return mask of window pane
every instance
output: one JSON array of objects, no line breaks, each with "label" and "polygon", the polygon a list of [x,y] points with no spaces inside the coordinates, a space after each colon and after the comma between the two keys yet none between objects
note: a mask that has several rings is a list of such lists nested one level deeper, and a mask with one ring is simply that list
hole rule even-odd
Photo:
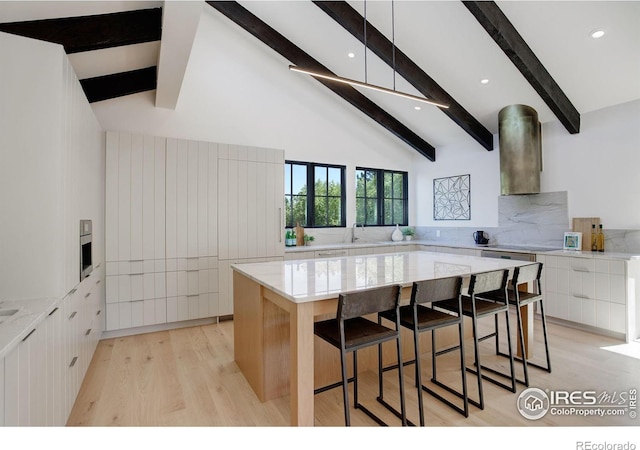
[{"label": "window pane", "polygon": [[331,185],[340,186],[342,181],[341,171],[339,168],[331,167],[329,168],[328,169],[328,178],[329,182]]},{"label": "window pane", "polygon": [[333,226],[337,226],[341,224],[341,199],[338,197],[329,197],[328,202],[329,209],[328,211],[327,224]]},{"label": "window pane", "polygon": [[366,219],[365,224],[370,225],[377,225],[377,199],[366,199]]},{"label": "window pane", "polygon": [[365,222],[365,200],[361,198],[356,198],[356,223],[360,224],[364,224]]},{"label": "window pane", "polygon": [[393,212],[392,205],[392,201],[389,199],[385,199],[383,205],[384,213],[383,224],[386,225],[395,225],[394,218],[392,212]]},{"label": "window pane", "polygon": [[377,173],[373,171],[367,171],[366,197],[371,198],[378,198],[377,189]]},{"label": "window pane", "polygon": [[291,195],[291,171],[292,169],[291,164],[285,164],[285,194],[289,195],[290,193]]},{"label": "window pane", "polygon": [[384,172],[384,198],[391,198],[392,196],[393,181],[393,177],[392,173],[388,172]]},{"label": "window pane", "polygon": [[293,177],[292,194],[306,195],[307,171],[306,166],[298,164],[292,165],[293,169]]},{"label": "window pane", "polygon": [[327,216],[327,197],[320,197],[316,196],[315,201],[314,209],[315,221],[315,226],[324,226],[328,225]]},{"label": "window pane", "polygon": [[402,174],[397,173],[393,175],[393,197],[396,198],[404,198],[403,187],[403,174]]},{"label": "window pane", "polygon": [[315,167],[315,173],[314,177],[315,181],[315,196],[327,196],[327,167]]},{"label": "window pane", "polygon": [[364,197],[365,191],[365,171],[361,170],[356,170],[356,197]]},{"label": "window pane", "polygon": [[393,203],[393,220],[397,223],[401,224],[404,223],[404,202],[401,200],[394,200]]},{"label": "window pane", "polygon": [[289,226],[294,226],[298,223],[302,226],[307,226],[307,210],[306,206],[307,202],[305,196],[294,196],[293,199],[292,218],[290,223],[289,221]]}]

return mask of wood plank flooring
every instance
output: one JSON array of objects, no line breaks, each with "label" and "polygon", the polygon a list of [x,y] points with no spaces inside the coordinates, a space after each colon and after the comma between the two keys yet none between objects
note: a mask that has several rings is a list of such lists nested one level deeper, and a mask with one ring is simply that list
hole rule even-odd
[{"label": "wood plank flooring", "polygon": [[[102,340],[99,344],[69,419],[68,426],[183,427],[283,427],[289,424],[289,396],[263,403],[258,400],[233,360],[233,320],[222,323]],[[587,390],[617,394],[640,388],[640,344],[624,345],[622,341],[550,323],[552,374],[530,367],[531,386],[546,390]],[[465,418],[429,395],[424,395],[426,426],[431,427],[548,427],[552,426],[569,427],[639,426],[640,420],[631,418],[628,413],[622,416],[547,415],[539,420],[529,420],[519,414],[516,403],[518,395],[526,388],[519,384],[516,395],[485,381],[485,410],[470,406],[470,416]],[[316,427],[342,427],[344,422],[341,389],[334,389],[315,396]],[[375,401],[377,393],[377,374],[367,371],[360,378],[360,400],[371,407],[394,427],[400,422]],[[413,383],[413,366],[406,366],[405,377],[408,416],[417,424],[417,395]],[[439,378],[457,380],[456,362],[457,354],[453,352],[439,362]],[[385,400],[397,405],[397,372],[385,372]],[[483,344],[482,363],[508,368],[507,359],[491,355],[492,344],[488,341]],[[370,427],[376,425],[360,411],[352,411],[352,425]],[[536,332],[536,360],[543,356],[541,332]],[[477,391],[475,377],[469,374],[468,382],[471,395],[476,399]],[[466,344],[468,365],[473,364],[473,343],[469,340]],[[425,354],[423,380],[428,380],[430,372],[430,358]],[[611,350],[619,348],[636,353],[629,356]],[[517,363],[518,372],[521,376],[521,366]]]}]

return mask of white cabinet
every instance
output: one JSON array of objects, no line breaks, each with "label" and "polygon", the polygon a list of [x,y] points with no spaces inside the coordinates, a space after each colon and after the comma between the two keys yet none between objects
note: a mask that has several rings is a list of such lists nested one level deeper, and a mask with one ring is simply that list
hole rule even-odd
[{"label": "white cabinet", "polygon": [[623,334],[627,334],[627,262],[623,260],[610,259],[603,257],[589,257],[555,256],[545,255],[544,286],[546,298],[547,315],[605,330]]},{"label": "white cabinet", "polygon": [[5,426],[5,406],[4,408],[5,402],[5,362],[4,358],[0,358],[0,427]]}]

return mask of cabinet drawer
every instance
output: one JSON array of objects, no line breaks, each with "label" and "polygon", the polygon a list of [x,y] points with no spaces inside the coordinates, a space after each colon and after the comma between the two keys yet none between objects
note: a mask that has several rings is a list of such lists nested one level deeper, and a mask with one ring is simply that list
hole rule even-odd
[{"label": "cabinet drawer", "polygon": [[314,257],[316,258],[320,258],[339,257],[346,256],[348,255],[348,251],[339,249],[340,250],[323,250],[315,251],[314,253]]}]

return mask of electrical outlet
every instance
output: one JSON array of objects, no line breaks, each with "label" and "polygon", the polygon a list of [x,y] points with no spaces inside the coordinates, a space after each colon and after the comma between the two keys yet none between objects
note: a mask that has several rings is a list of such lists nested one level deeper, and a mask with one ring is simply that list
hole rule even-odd
[{"label": "electrical outlet", "polygon": [[436,230],[436,237],[440,237],[440,230]]}]

